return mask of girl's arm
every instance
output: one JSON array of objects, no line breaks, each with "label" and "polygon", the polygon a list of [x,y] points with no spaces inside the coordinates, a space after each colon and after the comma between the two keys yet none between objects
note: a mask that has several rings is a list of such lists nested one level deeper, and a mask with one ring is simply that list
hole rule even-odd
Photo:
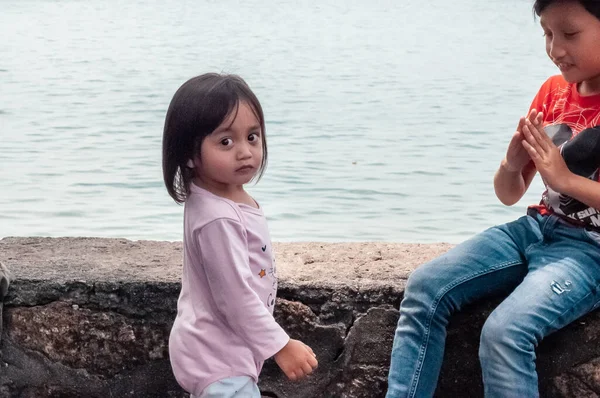
[{"label": "girl's arm", "polygon": [[248,250],[244,227],[239,223],[230,219],[218,219],[202,227],[198,234],[198,240],[205,272],[211,293],[216,305],[227,322],[235,332],[245,340],[257,359],[265,360],[281,350],[289,342],[289,337],[276,321],[264,305],[263,301],[249,285],[249,281],[254,277],[250,272]]}]

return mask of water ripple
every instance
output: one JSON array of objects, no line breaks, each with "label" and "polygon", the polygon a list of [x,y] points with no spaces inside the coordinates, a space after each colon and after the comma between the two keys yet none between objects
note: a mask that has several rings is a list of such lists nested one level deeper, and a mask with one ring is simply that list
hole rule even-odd
[{"label": "water ripple", "polygon": [[[282,0],[276,7],[253,0],[238,4],[234,13],[230,2],[176,0],[168,8],[143,0],[120,4],[114,1],[58,2],[33,0],[25,2],[3,2],[0,17],[0,91],[2,98],[0,116],[0,235],[85,235],[151,239],[180,240],[183,208],[174,204],[163,187],[161,165],[161,137],[166,109],[176,88],[189,77],[208,70],[237,73],[245,77],[262,102],[266,117],[270,164],[262,181],[248,188],[265,209],[275,241],[461,241],[484,228],[522,215],[527,204],[538,202],[542,183],[538,180],[520,204],[508,209],[497,202],[491,180],[516,124],[542,81],[555,70],[545,57],[538,26],[531,19],[528,1],[497,0],[474,6],[472,1],[439,2],[434,6],[421,2],[354,2],[343,5],[331,0],[316,3]],[[515,64],[537,65],[533,68],[513,68]]]}]

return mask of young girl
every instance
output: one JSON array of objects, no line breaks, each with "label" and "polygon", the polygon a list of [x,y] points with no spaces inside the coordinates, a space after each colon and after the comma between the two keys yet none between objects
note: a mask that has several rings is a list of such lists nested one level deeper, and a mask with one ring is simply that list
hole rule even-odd
[{"label": "young girl", "polygon": [[600,303],[600,111],[600,0],[536,0],[534,6],[545,35],[547,54],[560,70],[561,75],[548,78],[533,101],[528,117],[521,119],[494,179],[496,195],[506,205],[514,205],[523,195],[538,171],[547,187],[540,204],[529,208],[527,214],[516,221],[489,229],[417,269],[409,278],[402,303],[391,358],[387,397],[433,397],[442,361],[449,316],[471,302],[496,294],[511,292],[486,320],[481,333],[479,354],[486,397],[539,397],[538,382],[535,364],[535,349],[543,338],[596,308]]},{"label": "young girl", "polygon": [[177,314],[169,340],[170,359],[176,379],[194,397],[260,397],[257,380],[264,361],[272,356],[289,379],[297,380],[311,373],[318,363],[313,351],[301,342],[289,338],[272,316],[277,288],[277,277],[266,219],[259,205],[244,189],[244,184],[261,177],[267,163],[267,152],[263,112],[260,103],[248,86],[240,77],[232,75],[206,74],[188,80],[178,89],[171,102],[166,117],[163,139],[163,173],[167,190],[176,202],[184,204],[184,256],[182,285]]}]

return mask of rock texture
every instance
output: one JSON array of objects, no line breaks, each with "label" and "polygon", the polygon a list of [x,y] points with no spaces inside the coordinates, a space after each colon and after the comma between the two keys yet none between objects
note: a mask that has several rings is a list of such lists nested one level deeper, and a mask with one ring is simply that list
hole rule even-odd
[{"label": "rock texture", "polygon": [[0,261],[0,339],[1,341],[3,326],[3,302],[6,295],[8,291],[10,280],[8,268]]},{"label": "rock texture", "polygon": [[[182,256],[180,243],[88,238],[5,238],[0,241],[0,259],[10,268],[13,279],[4,302],[2,339],[0,345],[0,397],[186,397],[172,376],[168,359],[168,335],[176,310]],[[318,370],[307,380],[297,383],[287,381],[272,360],[266,362],[259,386],[265,397],[377,398],[385,395],[389,355],[400,302],[407,277],[415,267],[449,249],[449,245],[362,243],[275,243],[280,284],[279,296],[275,316],[291,336],[302,340],[314,349],[320,362]],[[600,315],[596,311],[544,341],[537,351],[542,397],[595,397],[600,395]],[[449,328],[446,354],[436,397],[483,397],[477,353],[479,331],[487,315],[502,298],[498,297],[468,308],[453,318]]]}]

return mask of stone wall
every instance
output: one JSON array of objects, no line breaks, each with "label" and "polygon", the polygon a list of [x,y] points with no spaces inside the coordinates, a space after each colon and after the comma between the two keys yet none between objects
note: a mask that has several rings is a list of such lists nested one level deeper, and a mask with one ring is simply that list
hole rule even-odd
[{"label": "stone wall", "polygon": [[[168,334],[175,315],[182,258],[180,243],[88,238],[5,238],[0,241],[0,259],[10,268],[13,278],[4,303],[2,339],[0,345],[0,397],[187,397],[173,379],[168,359]],[[261,376],[260,386],[265,396],[282,398],[337,397],[375,398],[384,396],[393,333],[398,315],[398,307],[408,274],[421,263],[449,249],[449,245],[362,243],[345,244],[275,243],[280,286],[276,318],[292,336],[310,345],[318,355],[320,367],[309,379],[296,383],[287,381],[272,360],[267,362]],[[600,393],[600,316],[595,312],[545,340],[538,349],[541,392],[543,397],[597,397]],[[446,354],[436,397],[479,397],[483,396],[477,353],[479,332],[485,318],[501,298],[496,298],[468,308],[452,319],[449,329]]]}]

